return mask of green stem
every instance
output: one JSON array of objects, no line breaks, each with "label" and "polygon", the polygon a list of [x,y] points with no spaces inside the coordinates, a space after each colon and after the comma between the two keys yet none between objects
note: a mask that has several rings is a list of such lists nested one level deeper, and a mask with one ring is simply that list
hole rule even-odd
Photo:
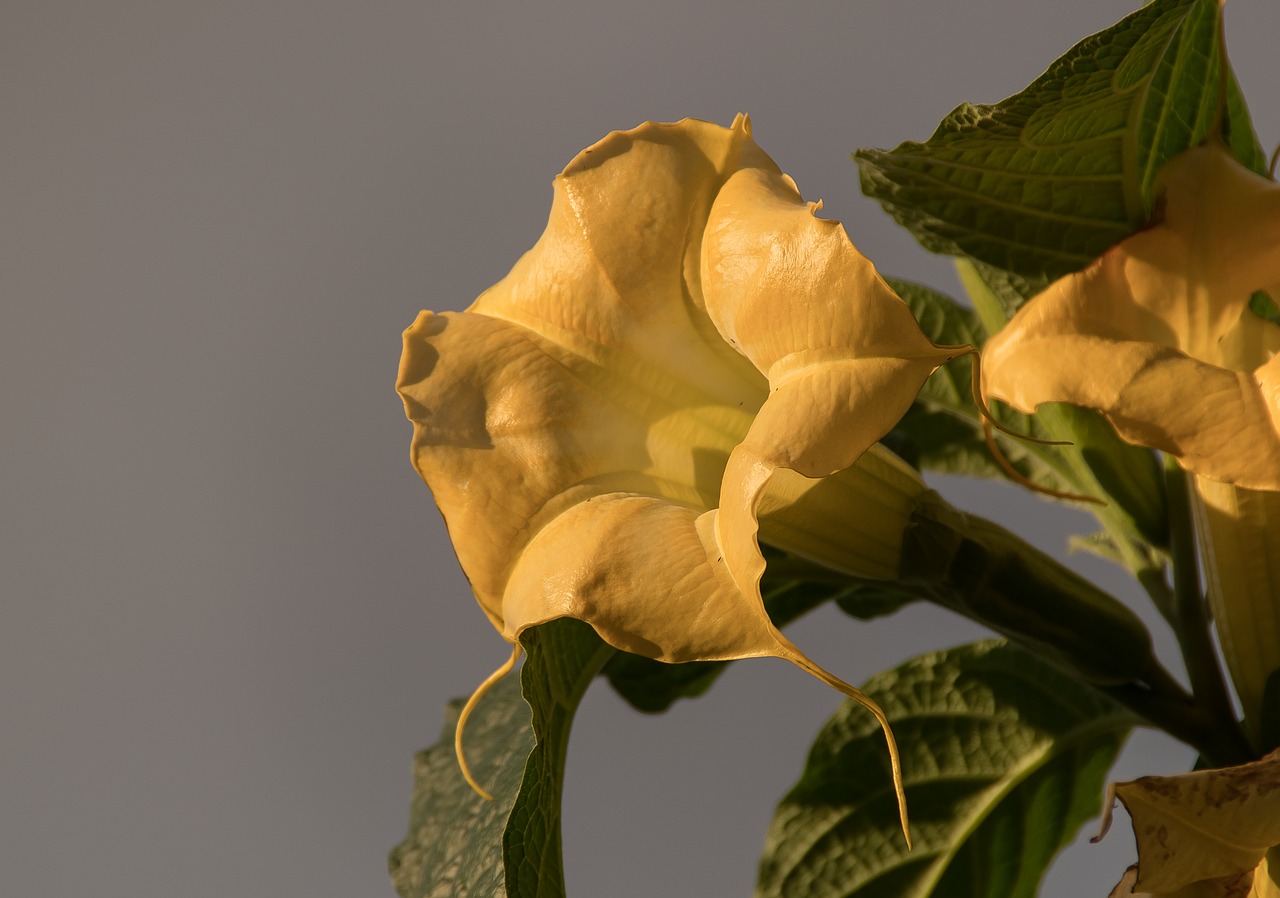
[{"label": "green stem", "polygon": [[901,576],[932,601],[994,629],[1047,658],[1136,713],[1148,723],[1191,745],[1219,766],[1248,759],[1248,745],[1240,739],[1238,726],[1224,727],[1212,707],[1196,701],[1156,659],[1146,626],[1129,608],[1082,577],[994,523],[957,511],[933,494],[920,501],[904,539]]},{"label": "green stem", "polygon": [[1231,766],[1253,759],[1246,743],[1242,744],[1232,730],[1222,728],[1181,686],[1166,670],[1159,666],[1145,683],[1092,684],[1100,691],[1137,714],[1150,724],[1197,750],[1211,767]]},{"label": "green stem", "polygon": [[1221,763],[1240,763],[1252,759],[1250,744],[1234,713],[1229,691],[1211,636],[1207,601],[1201,589],[1195,534],[1187,476],[1172,458],[1165,459],[1167,505],[1170,524],[1170,548],[1173,576],[1173,614],[1171,620],[1197,703],[1206,710],[1223,732],[1224,751],[1232,748],[1233,758],[1212,758]]}]

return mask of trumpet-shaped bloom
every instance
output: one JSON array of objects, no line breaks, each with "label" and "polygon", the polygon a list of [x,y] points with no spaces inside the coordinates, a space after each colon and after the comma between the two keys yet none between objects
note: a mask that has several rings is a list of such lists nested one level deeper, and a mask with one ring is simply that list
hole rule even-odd
[{"label": "trumpet-shaped bloom", "polygon": [[615,132],[577,156],[555,181],[551,215],[543,236],[506,277],[461,314],[424,312],[406,333],[398,387],[414,427],[413,462],[433,492],[480,604],[495,627],[514,645],[523,629],[565,616],[584,620],[615,648],[670,662],[770,656],[785,658],[881,712],[859,692],[815,665],[772,625],[761,602],[758,530],[767,541],[841,570],[872,576],[895,576],[903,528],[922,485],[912,470],[875,444],[906,411],[926,376],[957,350],[936,347],[922,335],[910,313],[835,222],[818,219],[791,182],[751,139],[748,120],[740,116],[730,129],[691,120]]},{"label": "trumpet-shaped bloom", "polygon": [[1064,277],[1027,303],[987,345],[983,354],[983,391],[1028,413],[1043,402],[1067,402],[1104,413],[1124,439],[1175,455],[1184,468],[1210,479],[1257,490],[1280,490],[1280,329],[1247,309],[1253,292],[1264,289],[1280,299],[1280,185],[1244,169],[1217,138],[1172,159],[1161,173],[1163,195],[1160,221],[1120,243],[1083,271]]}]

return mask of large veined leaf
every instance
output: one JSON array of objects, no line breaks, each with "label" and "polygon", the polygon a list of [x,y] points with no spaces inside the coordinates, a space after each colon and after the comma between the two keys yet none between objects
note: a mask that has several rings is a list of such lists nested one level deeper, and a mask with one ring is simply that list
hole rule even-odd
[{"label": "large veined leaf", "polygon": [[510,676],[491,689],[479,704],[466,727],[465,744],[468,761],[477,778],[495,795],[492,803],[478,796],[462,778],[453,750],[453,735],[461,700],[451,703],[441,740],[415,758],[415,780],[408,837],[390,853],[389,865],[396,891],[405,898],[561,898],[565,894],[561,851],[560,808],[567,742],[573,715],[585,691],[606,658],[613,653],[586,623],[563,618],[526,631],[521,640],[527,654],[519,680]]},{"label": "large veined leaf", "polygon": [[454,752],[454,731],[464,698],[450,702],[440,740],[414,757],[414,783],[408,836],[390,853],[389,868],[396,891],[403,898],[424,898],[428,896],[473,896],[477,898],[506,898],[501,856],[502,834],[519,789],[524,766],[533,745],[529,706],[521,699],[517,677],[509,677],[493,688],[473,713],[466,731],[467,758],[475,774],[494,795],[494,802],[484,800],[464,781]]},{"label": "large veined leaf", "polygon": [[998,641],[987,641],[919,657],[871,679],[864,688],[886,711],[903,748],[905,775],[915,848],[908,853],[897,836],[894,797],[885,785],[886,762],[874,720],[849,702],[820,731],[798,784],[781,803],[770,828],[756,898],[925,898],[1031,898],[1047,865],[1083,823],[1098,813],[1107,773],[1135,718],[1126,711],[1027,652]]},{"label": "large veined leaf", "polygon": [[[1218,104],[1218,0],[1156,0],[1110,28],[1078,43],[1022,92],[994,105],[961,105],[948,115],[925,143],[907,142],[890,151],[863,149],[857,152],[862,188],[931,251],[966,256],[1027,277],[1051,279],[1081,268],[1148,218],[1154,177],[1166,160],[1200,141],[1211,127]],[[1239,157],[1256,170],[1263,164],[1242,98],[1232,82],[1228,107],[1229,143]]]}]

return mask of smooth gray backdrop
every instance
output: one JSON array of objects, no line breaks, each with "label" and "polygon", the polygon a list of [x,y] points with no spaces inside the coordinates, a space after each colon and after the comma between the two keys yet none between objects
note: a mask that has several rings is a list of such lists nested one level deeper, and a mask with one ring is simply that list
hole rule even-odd
[{"label": "smooth gray backdrop", "polygon": [[[1130,10],[1117,0],[845,0],[841,2],[440,2],[7,0],[0,11],[0,398],[0,895],[114,898],[389,897],[384,855],[405,831],[412,752],[437,738],[446,699],[469,692],[507,653],[469,596],[428,493],[408,464],[409,429],[392,389],[402,331],[420,308],[462,309],[537,239],[549,207],[551,178],[577,151],[614,129],[691,115],[727,124],[738,110],[752,113],[758,140],[886,272],[956,289],[948,263],[923,253],[858,191],[850,150],[922,138],[959,101],[995,101],[1021,88],[1068,46]],[[810,737],[840,697],[784,663],[740,663],[708,696],[653,719],[631,712],[602,685],[587,695],[574,732],[565,810],[567,881],[574,897],[747,896],[772,805],[799,773]],[[975,625],[916,608],[872,627],[823,611],[793,628],[794,640],[852,682],[916,653],[980,637]],[[1280,141],[1280,10],[1274,0],[1231,0],[1230,48],[1265,145]],[[992,492],[949,483],[950,495],[1020,526],[1056,553],[1088,522],[1008,487]],[[1124,821],[1103,845],[1079,848],[1052,871],[1047,896],[1104,896],[1132,856]],[[1118,774],[1185,770],[1190,753],[1154,735],[1135,736]],[[1103,562],[1079,558],[1080,567],[1140,600]]]}]

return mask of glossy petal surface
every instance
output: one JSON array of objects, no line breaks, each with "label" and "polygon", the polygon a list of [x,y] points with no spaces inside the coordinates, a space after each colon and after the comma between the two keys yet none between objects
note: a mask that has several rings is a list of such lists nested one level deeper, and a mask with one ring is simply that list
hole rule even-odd
[{"label": "glossy petal surface", "polygon": [[818,479],[847,468],[895,425],[934,369],[956,353],[926,340],[910,311],[848,239],[841,223],[815,217],[820,205],[804,202],[790,178],[780,173],[754,144],[742,148],[742,166],[727,179],[713,205],[704,240],[703,279],[708,312],[722,335],[768,377],[770,393],[741,443],[731,453],[721,494],[719,529],[731,569],[744,591],[753,589],[765,567],[756,544],[757,511],[780,468]]},{"label": "glossy petal surface", "polygon": [[896,422],[929,372],[952,353],[925,340],[908,311],[835,223],[817,219],[790,181],[752,141],[745,117],[728,129],[693,120],[614,133],[578,156],[557,179],[547,231],[511,272],[464,313],[423,313],[407,333],[398,387],[415,428],[413,461],[435,494],[465,570],[491,622],[512,642],[523,628],[565,615],[587,620],[616,647],[669,661],[791,653],[764,613],[758,590],[757,512],[774,542],[846,570],[891,577],[910,500],[922,488],[913,473],[879,448],[846,472]]}]

